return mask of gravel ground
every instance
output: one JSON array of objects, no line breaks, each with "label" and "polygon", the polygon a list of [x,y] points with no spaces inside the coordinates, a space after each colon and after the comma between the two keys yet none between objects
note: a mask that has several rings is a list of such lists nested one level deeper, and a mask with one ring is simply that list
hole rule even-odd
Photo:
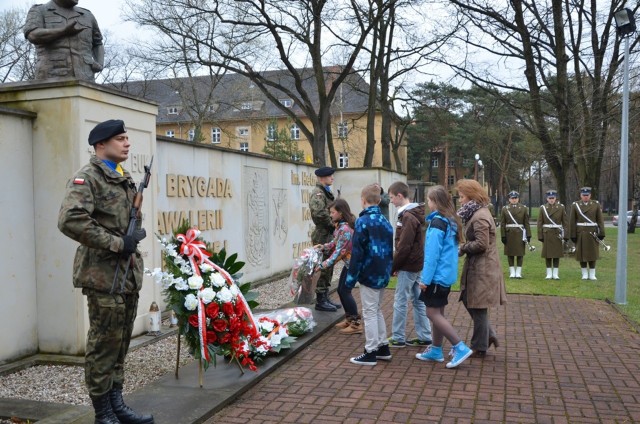
[{"label": "gravel ground", "polygon": [[[0,398],[13,398],[81,405],[90,405],[90,400],[84,384],[84,372],[82,367],[70,366],[40,365],[0,377]],[[177,337],[171,336],[157,342],[132,351],[127,356],[125,367],[126,382],[124,390],[125,394],[139,389],[166,374],[175,371],[175,366],[177,346]],[[253,289],[259,292],[259,309],[276,309],[292,300],[289,290],[288,283],[289,277],[265,284]],[[193,361],[182,345],[180,356],[181,366]],[[334,282],[338,277],[342,266],[336,266],[334,273]],[[0,424],[10,424],[16,421],[0,420]]]}]

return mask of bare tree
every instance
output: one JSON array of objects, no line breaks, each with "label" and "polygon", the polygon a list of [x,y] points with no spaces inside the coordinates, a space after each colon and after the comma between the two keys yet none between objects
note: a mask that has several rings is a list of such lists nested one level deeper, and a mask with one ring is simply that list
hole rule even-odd
[{"label": "bare tree", "polygon": [[[567,175],[575,170],[580,184],[592,186],[597,192],[598,180],[610,118],[611,97],[615,90],[615,76],[620,64],[620,39],[615,36],[613,13],[627,4],[624,0],[614,0],[608,5],[573,0],[510,0],[507,4],[474,0],[450,0],[458,16],[463,16],[467,22],[466,29],[458,34],[459,47],[465,51],[464,60],[455,63],[451,58],[442,58],[461,75],[474,82],[503,89],[519,91],[527,94],[526,105],[518,105],[522,114],[522,121],[541,142],[547,164],[557,181],[561,199],[567,199]],[[486,60],[476,59],[479,54]],[[520,77],[524,72],[524,82]]]},{"label": "bare tree", "polygon": [[32,44],[27,41],[22,32],[22,27],[25,21],[27,12],[26,8],[14,8],[0,12],[0,83],[19,81],[31,79],[35,76],[35,50]]},{"label": "bare tree", "polygon": [[[386,9],[394,4],[396,0],[387,1],[381,9],[366,0],[353,0],[342,2],[332,2],[325,0],[313,0],[302,2],[295,0],[218,0],[212,1],[190,0],[129,0],[129,18],[141,25],[153,28],[165,36],[183,41],[185,50],[191,53],[190,60],[203,66],[224,68],[228,71],[243,75],[253,81],[267,99],[277,106],[296,124],[311,143],[315,164],[326,164],[325,147],[329,152],[331,165],[337,165],[329,128],[331,103],[339,86],[352,71],[352,67],[368,35]],[[291,108],[280,104],[279,99],[284,97],[292,99],[311,123],[309,127]],[[330,67],[324,60],[337,50],[344,52],[345,46],[350,46],[343,62]],[[278,79],[268,79],[264,71],[276,68],[286,68],[286,74],[279,74]],[[357,22],[357,31],[343,30],[341,22]]]}]

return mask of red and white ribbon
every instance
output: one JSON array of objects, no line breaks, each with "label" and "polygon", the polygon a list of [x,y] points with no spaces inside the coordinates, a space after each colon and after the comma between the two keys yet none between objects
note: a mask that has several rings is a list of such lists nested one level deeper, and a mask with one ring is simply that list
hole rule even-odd
[{"label": "red and white ribbon", "polygon": [[[200,233],[197,228],[192,227],[184,234],[177,234],[176,239],[182,242],[179,253],[188,257],[189,261],[194,273],[201,277],[200,265],[205,263],[209,265],[221,274],[230,287],[237,285],[229,273],[221,267],[209,260],[211,253],[205,250],[207,245],[203,242],[196,239]],[[200,339],[201,356],[208,361],[210,357],[207,347],[206,332],[206,323],[205,306],[203,301],[199,298],[198,305],[198,328]],[[252,313],[247,302],[238,287],[236,301],[240,302],[252,328],[254,338],[259,337],[259,330]]]}]

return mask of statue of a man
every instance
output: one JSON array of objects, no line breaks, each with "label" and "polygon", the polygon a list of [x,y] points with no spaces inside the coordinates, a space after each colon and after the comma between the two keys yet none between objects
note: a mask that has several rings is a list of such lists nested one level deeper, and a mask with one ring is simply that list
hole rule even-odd
[{"label": "statue of a man", "polygon": [[89,10],[77,6],[79,0],[52,0],[45,4],[32,6],[28,13],[24,31],[25,37],[37,47],[36,79],[43,79],[61,77],[73,77],[83,80],[94,81],[94,73],[102,71],[104,62],[104,50],[101,33],[95,18]]}]

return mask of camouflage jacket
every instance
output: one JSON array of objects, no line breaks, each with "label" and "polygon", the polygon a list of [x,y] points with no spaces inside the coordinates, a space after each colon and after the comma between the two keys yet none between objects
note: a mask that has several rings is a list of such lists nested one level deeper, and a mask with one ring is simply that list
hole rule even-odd
[{"label": "camouflage jacket", "polygon": [[[102,292],[109,292],[113,285],[116,267],[119,267],[118,286],[124,276],[126,261],[120,258],[120,252],[123,248],[122,236],[126,234],[129,221],[129,214],[136,191],[135,183],[127,171],[121,176],[96,157],[92,157],[89,164],[80,169],[68,183],[58,219],[58,227],[63,234],[80,243],[75,256],[73,268],[73,283],[75,287],[90,288]],[[135,252],[124,289],[125,293],[139,292],[142,284],[143,261],[139,252]]]},{"label": "camouflage jacket", "polygon": [[334,198],[333,194],[329,192],[320,184],[317,183],[311,194],[309,205],[312,220],[315,225],[312,235],[312,242],[315,244],[321,243],[322,244],[327,243],[332,240],[332,235],[335,228],[329,213],[329,204],[333,202]]}]

